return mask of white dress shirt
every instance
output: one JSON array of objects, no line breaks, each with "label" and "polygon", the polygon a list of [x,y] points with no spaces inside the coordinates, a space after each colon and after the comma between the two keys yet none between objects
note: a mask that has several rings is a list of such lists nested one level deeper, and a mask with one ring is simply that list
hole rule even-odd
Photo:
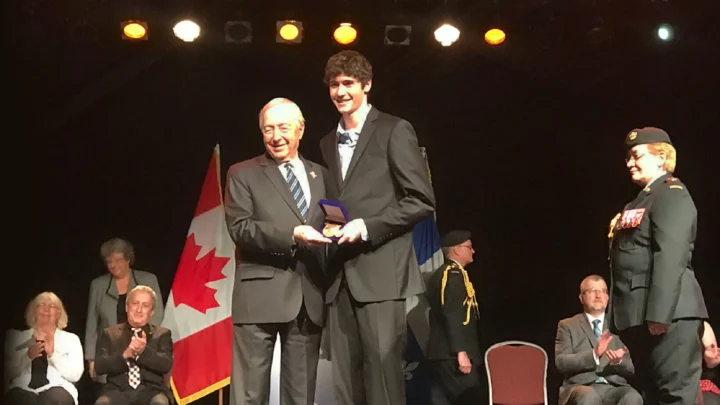
[{"label": "white dress shirt", "polygon": [[75,334],[58,329],[55,331],[53,355],[48,360],[47,378],[49,383],[42,387],[35,389],[28,388],[31,380],[31,360],[28,356],[28,347],[33,338],[33,328],[22,331],[12,330],[7,331],[5,345],[5,380],[10,383],[5,386],[5,393],[13,388],[20,388],[35,393],[39,393],[54,387],[63,387],[73,398],[76,405],[78,404],[78,391],[74,384],[80,379],[84,371],[84,364],[83,349],[79,337]]},{"label": "white dress shirt", "polygon": [[345,179],[349,165],[355,150],[361,132],[371,107],[369,104],[367,106],[363,106],[358,110],[359,116],[359,122],[355,129],[346,130],[343,126],[342,118],[338,124],[336,134],[339,140],[340,134],[348,134],[350,138],[350,144],[338,144],[338,151],[341,163],[342,178]]},{"label": "white dress shirt", "polygon": [[[344,181],[361,132],[371,108],[370,103],[358,110],[359,119],[356,128],[347,130],[343,127],[343,120],[341,119],[338,124],[336,135],[339,142],[340,134],[347,134],[350,139],[350,143],[338,143],[338,153],[340,158],[342,177]],[[368,241],[368,235],[367,228],[362,218],[351,221],[348,225],[360,227],[360,238],[364,241]]]},{"label": "white dress shirt", "polygon": [[307,175],[306,170],[302,161],[297,155],[295,158],[288,162],[284,162],[279,164],[279,169],[284,179],[287,179],[287,172],[286,163],[290,163],[292,167],[293,172],[295,176],[298,180],[305,197],[305,200],[307,203],[308,208],[310,208],[311,198],[311,194]]}]

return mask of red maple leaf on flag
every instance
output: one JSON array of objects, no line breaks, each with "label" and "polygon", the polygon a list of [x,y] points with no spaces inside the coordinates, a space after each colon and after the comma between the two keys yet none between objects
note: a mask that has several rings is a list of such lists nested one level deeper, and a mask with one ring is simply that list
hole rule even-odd
[{"label": "red maple leaf on flag", "polygon": [[194,233],[187,238],[180,261],[172,288],[174,303],[176,307],[183,303],[205,314],[209,309],[216,308],[220,306],[215,297],[216,290],[205,285],[208,283],[226,278],[221,271],[231,258],[215,256],[216,249],[214,248],[198,260],[197,256],[201,249],[195,242],[195,237]]}]

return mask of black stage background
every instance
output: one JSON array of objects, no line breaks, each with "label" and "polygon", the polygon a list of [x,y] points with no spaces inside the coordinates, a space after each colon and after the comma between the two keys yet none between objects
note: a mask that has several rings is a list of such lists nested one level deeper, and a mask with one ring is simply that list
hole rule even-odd
[{"label": "black stage background", "polygon": [[[472,21],[466,20],[459,44],[442,49],[420,25],[410,47],[382,47],[382,22],[358,11],[361,40],[355,48],[369,55],[377,73],[370,101],[379,109],[408,119],[415,126],[422,145],[427,147],[438,204],[437,217],[441,231],[460,226],[474,231],[477,256],[471,272],[480,299],[483,346],[507,339],[529,340],[544,347],[552,359],[556,322],[579,311],[576,286],[585,275],[595,272],[607,277],[607,222],[637,193],[624,166],[623,138],[633,127],[660,126],[669,132],[679,152],[677,175],[689,186],[699,212],[699,229],[694,261],[712,317],[720,317],[717,238],[719,234],[716,152],[719,49],[711,1],[676,4],[666,12],[678,22],[679,42],[661,45],[651,37],[658,14],[637,2],[627,2],[611,14],[620,27],[611,44],[594,47],[573,40],[566,30],[546,48],[534,46],[534,37],[526,30],[497,49],[482,44],[483,25],[469,33]],[[336,125],[338,119],[321,80],[326,59],[340,48],[306,26],[306,42],[296,46],[274,44],[272,7],[255,9],[258,25],[265,20],[267,32],[257,31],[252,45],[232,47],[209,38],[208,43],[176,44],[151,30],[151,40],[144,43],[121,42],[115,28],[92,44],[76,44],[63,39],[69,22],[83,15],[117,28],[119,10],[90,12],[35,1],[35,15],[18,9],[15,66],[20,93],[16,107],[31,117],[44,158],[39,166],[47,172],[33,182],[43,230],[36,246],[48,262],[27,268],[8,309],[14,327],[22,327],[23,306],[37,293],[51,289],[63,299],[71,316],[69,330],[83,336],[89,282],[105,270],[98,253],[101,242],[116,235],[129,239],[137,249],[136,268],[156,273],[167,297],[212,149],[219,141],[224,177],[228,165],[263,152],[256,114],[265,102],[280,95],[298,102],[308,122],[300,152],[310,159],[319,160],[318,139]],[[551,362],[548,383],[552,403],[561,380]],[[223,18],[211,14],[205,21],[221,31]],[[543,32],[552,38],[552,22]],[[414,15],[437,16],[417,10]]]}]

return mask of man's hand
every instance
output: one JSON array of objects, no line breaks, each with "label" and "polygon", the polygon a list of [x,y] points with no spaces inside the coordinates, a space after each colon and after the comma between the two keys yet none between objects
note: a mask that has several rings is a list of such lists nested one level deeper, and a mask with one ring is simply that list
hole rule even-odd
[{"label": "man's hand", "polygon": [[299,225],[294,228],[293,233],[293,239],[298,243],[305,246],[314,246],[328,244],[333,242],[324,236],[319,232],[312,227],[308,225]]},{"label": "man's hand", "polygon": [[458,366],[459,371],[463,373],[464,374],[468,374],[470,373],[472,368],[472,364],[470,360],[465,351],[461,352],[459,352],[457,356],[459,368]]},{"label": "man's hand", "polygon": [[92,378],[90,379],[94,379],[96,376],[94,368],[94,361],[89,361],[89,368],[88,366],[89,376]]},{"label": "man's hand", "polygon": [[134,352],[136,356],[140,355],[145,349],[147,341],[144,331],[140,331],[140,335],[138,336],[133,335],[130,343],[128,347]]},{"label": "man's hand", "polygon": [[363,219],[356,219],[351,221],[343,227],[340,231],[340,238],[337,244],[353,243],[360,239],[361,239],[363,231],[365,231],[365,225]]},{"label": "man's hand", "polygon": [[649,331],[651,335],[661,335],[667,332],[669,325],[667,324],[657,322],[649,321],[647,322]]},{"label": "man's hand", "polygon": [[606,350],[605,355],[607,357],[609,364],[614,365],[616,365],[620,363],[627,352],[627,349],[628,348],[624,347],[616,350]]},{"label": "man's hand", "polygon": [[603,332],[598,340],[598,344],[595,348],[595,354],[598,358],[602,357],[607,350],[609,344],[613,337],[607,330]]}]

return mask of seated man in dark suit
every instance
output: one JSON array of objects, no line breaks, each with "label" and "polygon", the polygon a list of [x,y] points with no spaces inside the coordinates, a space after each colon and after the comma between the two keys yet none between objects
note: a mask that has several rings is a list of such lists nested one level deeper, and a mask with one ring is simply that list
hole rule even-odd
[{"label": "seated man in dark suit", "polygon": [[559,392],[558,405],[643,405],[642,396],[629,385],[627,379],[634,374],[634,367],[629,353],[620,339],[608,331],[608,325],[605,321],[605,312],[608,302],[608,290],[604,279],[598,275],[590,275],[583,280],[580,286],[580,301],[585,311],[570,318],[559,321],[555,346],[555,365],[565,379]]},{"label": "seated man in dark suit", "polygon": [[98,375],[107,374],[107,380],[95,405],[169,405],[170,393],[163,376],[171,371],[173,360],[173,347],[171,333],[168,329],[148,323],[156,306],[156,293],[148,286],[137,286],[128,293],[126,306],[127,316],[127,323],[123,323],[106,328],[98,339],[95,361],[95,370]]}]

